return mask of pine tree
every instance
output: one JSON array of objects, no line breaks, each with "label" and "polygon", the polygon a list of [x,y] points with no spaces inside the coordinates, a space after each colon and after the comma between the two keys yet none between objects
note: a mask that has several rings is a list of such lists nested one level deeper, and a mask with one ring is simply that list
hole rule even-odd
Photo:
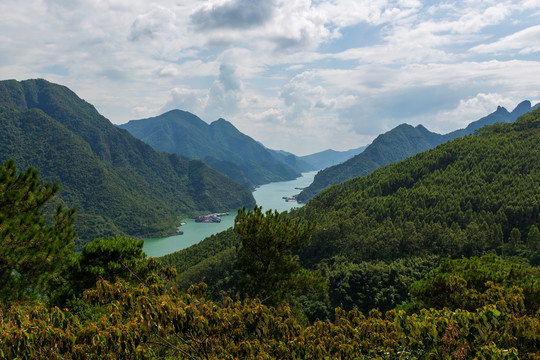
[{"label": "pine tree", "polygon": [[278,305],[289,299],[292,294],[308,289],[322,289],[323,285],[322,279],[317,273],[302,268],[296,252],[309,241],[316,223],[306,222],[299,219],[293,221],[289,218],[285,218],[276,211],[262,212],[262,208],[256,206],[253,211],[244,208],[239,211],[235,221],[234,230],[241,236],[241,242],[237,247],[237,259],[233,267],[242,272],[242,277],[238,283],[239,290],[244,297],[259,297],[265,304]]},{"label": "pine tree", "polygon": [[45,221],[43,208],[55,195],[60,187],[56,184],[40,184],[37,171],[32,168],[18,174],[14,161],[9,159],[0,169],[0,302],[27,298],[40,294],[47,294],[49,281],[54,278],[63,261],[73,254],[71,250],[75,233],[72,228],[74,209],[64,211],[59,204],[50,225]]}]

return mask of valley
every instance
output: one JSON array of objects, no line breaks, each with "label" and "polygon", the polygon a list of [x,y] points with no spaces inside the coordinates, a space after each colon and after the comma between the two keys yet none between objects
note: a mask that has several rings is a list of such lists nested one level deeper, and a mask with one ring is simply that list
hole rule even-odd
[{"label": "valley", "polygon": [[[221,217],[221,223],[197,223],[192,219],[184,219],[186,225],[179,228],[184,232],[182,235],[177,235],[161,238],[149,239],[145,239],[143,249],[148,256],[159,257],[181,250],[198,243],[204,239],[233,227],[236,212],[232,212],[230,215]],[[294,208],[304,206],[296,202],[287,202],[281,197],[294,195],[299,191],[296,187],[306,187],[312,182],[316,172],[312,171],[313,172],[303,173],[302,176],[294,180],[270,183],[260,186],[252,193],[258,206],[262,206],[264,210],[274,209],[280,212],[288,211]]]}]

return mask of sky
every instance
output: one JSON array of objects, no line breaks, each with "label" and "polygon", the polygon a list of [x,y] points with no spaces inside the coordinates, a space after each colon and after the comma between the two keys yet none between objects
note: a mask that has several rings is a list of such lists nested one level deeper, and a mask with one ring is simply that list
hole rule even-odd
[{"label": "sky", "polygon": [[345,150],[369,144],[377,135],[403,123],[414,125],[422,124],[432,131],[444,133],[460,128],[494,111],[499,104],[511,111],[521,100],[540,101],[540,0],[491,1],[337,0],[0,0],[0,80],[42,78],[68,87],[115,124],[158,115],[173,109],[190,111],[209,123],[220,118],[228,120],[241,131],[270,148],[305,155],[328,149]]}]

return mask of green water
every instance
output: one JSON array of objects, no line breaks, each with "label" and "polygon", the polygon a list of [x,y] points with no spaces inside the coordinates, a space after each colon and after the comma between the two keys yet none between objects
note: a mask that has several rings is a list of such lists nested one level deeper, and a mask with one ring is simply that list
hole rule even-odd
[{"label": "green water", "polygon": [[[220,223],[196,223],[191,219],[184,220],[187,224],[180,228],[184,231],[183,235],[172,236],[164,238],[154,239],[146,239],[143,249],[148,256],[158,257],[183,249],[199,242],[207,237],[232,227],[236,213],[232,211],[229,216],[222,217]],[[295,202],[287,202],[281,198],[285,196],[290,197],[297,194],[302,190],[294,189],[310,186],[317,171],[303,173],[303,176],[291,181],[277,182],[263,185],[254,191],[253,195],[258,205],[263,207],[263,211],[271,209],[275,209],[280,212],[288,210],[294,207],[303,206]]]}]

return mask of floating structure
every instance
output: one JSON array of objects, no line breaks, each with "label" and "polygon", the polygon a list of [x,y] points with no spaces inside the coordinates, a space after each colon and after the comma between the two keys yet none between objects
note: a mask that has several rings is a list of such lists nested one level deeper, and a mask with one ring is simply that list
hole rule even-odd
[{"label": "floating structure", "polygon": [[216,213],[193,217],[194,221],[198,223],[218,223],[222,222],[220,217],[224,216],[228,216],[229,215],[228,211],[223,213]]}]

